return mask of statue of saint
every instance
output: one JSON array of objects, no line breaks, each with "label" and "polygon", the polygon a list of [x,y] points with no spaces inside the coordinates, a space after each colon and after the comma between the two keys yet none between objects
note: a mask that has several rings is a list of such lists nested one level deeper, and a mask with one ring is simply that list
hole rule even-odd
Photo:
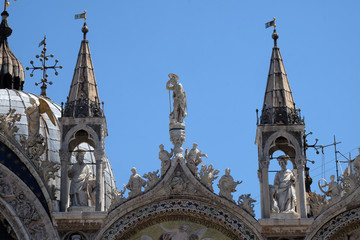
[{"label": "statue of saint", "polygon": [[[39,98],[39,105],[37,105],[36,101],[34,98],[30,98],[30,103],[31,105],[25,109],[25,115],[26,113],[28,119],[28,123],[29,141],[33,140],[37,138],[39,134],[40,124],[40,116],[44,113],[46,113],[53,124],[54,125],[56,126],[56,121],[54,116],[47,102],[43,99]],[[47,126],[45,123],[45,126],[47,130],[48,133],[49,131]],[[45,119],[44,116],[43,119]]]},{"label": "statue of saint", "polygon": [[71,181],[70,188],[70,206],[88,206],[89,204],[88,202],[90,195],[88,191],[88,183],[90,176],[91,178],[91,173],[90,169],[88,165],[84,163],[84,160],[85,150],[78,150],[76,153],[76,159],[77,163],[74,164],[72,168],[68,171],[68,177],[69,177]]},{"label": "statue of saint", "polygon": [[278,208],[280,213],[282,212],[287,213],[295,213],[295,209],[296,199],[294,184],[295,182],[295,178],[294,174],[291,170],[287,169],[286,170],[287,162],[286,156],[279,156],[277,159],[281,169],[280,171],[276,173],[274,181],[274,185],[275,189],[274,193],[274,197],[277,203]]},{"label": "statue of saint", "polygon": [[161,161],[161,175],[162,177],[170,166],[170,159],[173,155],[173,150],[172,148],[170,154],[168,151],[164,150],[164,145],[162,144],[159,146],[160,150],[159,154],[159,158]]},{"label": "statue of saint", "polygon": [[186,98],[186,94],[182,86],[182,84],[177,81],[179,78],[177,75],[173,74],[169,74],[170,79],[167,83],[166,85],[166,89],[170,91],[170,90],[173,91],[173,110],[170,114],[170,119],[172,123],[182,123],[187,114],[185,110],[187,107]]},{"label": "statue of saint", "polygon": [[138,173],[137,175],[136,169],[134,166],[131,170],[132,174],[130,177],[128,184],[127,183],[126,188],[130,191],[128,195],[130,199],[131,198],[138,196],[142,191],[142,187],[145,187],[146,183],[147,182],[143,179],[141,177]]},{"label": "statue of saint", "polygon": [[208,156],[197,149],[197,143],[193,143],[193,147],[189,152],[187,147],[186,149],[185,152],[185,158],[187,162],[187,165],[191,171],[196,177],[198,172],[197,166],[202,163],[203,163],[201,158],[204,157],[208,158]]},{"label": "statue of saint", "polygon": [[237,181],[235,182],[233,178],[230,174],[230,169],[226,167],[225,174],[220,178],[218,186],[220,190],[219,195],[228,199],[229,200],[234,202],[233,197],[231,193],[234,192],[236,192],[236,186],[242,183],[242,181]]}]

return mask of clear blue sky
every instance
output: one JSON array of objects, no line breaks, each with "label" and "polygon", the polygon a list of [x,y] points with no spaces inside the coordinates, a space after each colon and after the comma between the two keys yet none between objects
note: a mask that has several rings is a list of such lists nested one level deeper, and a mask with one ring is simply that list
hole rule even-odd
[{"label": "clear blue sky", "polygon": [[[338,147],[342,153],[355,157],[359,146],[360,60],[359,1],[310,1],[264,0],[260,1],[220,0],[130,0],[92,1],[88,0],[62,1],[39,0],[35,1],[18,0],[17,2],[11,1],[9,23],[14,32],[9,39],[10,47],[25,67],[39,54],[38,44],[46,34],[49,53],[53,53],[64,67],[57,78],[50,73],[50,78],[55,84],[48,89],[48,95],[59,104],[66,100],[82,37],[81,28],[84,20],[74,20],[74,15],[87,10],[90,46],[101,100],[104,101],[109,135],[106,139],[106,152],[112,165],[118,186],[128,182],[131,167],[135,166],[140,174],[159,169],[158,144],[164,144],[167,150],[172,147],[168,132],[169,100],[165,85],[170,72],[178,74],[187,94],[188,114],[186,120],[186,141],[183,147],[191,147],[193,142],[197,142],[201,150],[208,154],[207,164],[211,163],[224,174],[224,169],[229,167],[234,178],[243,181],[234,195],[236,200],[240,194],[249,193],[259,201],[258,166],[257,149],[255,145],[256,123],[255,109],[262,107],[273,41],[271,37],[272,29],[264,29],[264,23],[276,17],[279,36],[278,44],[282,54],[295,101],[305,117],[307,131],[314,131],[310,144],[316,137],[322,145],[332,143],[334,134],[341,143]],[[326,178],[335,173],[334,148],[325,148],[325,156],[315,155],[311,148],[308,152],[309,159],[317,161],[312,167],[311,175],[314,179],[313,189],[321,177],[321,164],[323,159],[326,163]],[[27,72],[24,91],[40,94],[40,89],[34,86],[34,81],[40,78],[39,72],[32,79]],[[256,210],[259,218],[259,203]]]}]

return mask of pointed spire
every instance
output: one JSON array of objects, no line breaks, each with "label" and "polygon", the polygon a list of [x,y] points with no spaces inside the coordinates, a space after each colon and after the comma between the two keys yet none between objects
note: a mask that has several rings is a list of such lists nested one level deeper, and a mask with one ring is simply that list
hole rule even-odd
[{"label": "pointed spire", "polygon": [[24,69],[22,65],[12,52],[9,47],[7,39],[12,33],[12,29],[8,26],[7,19],[9,15],[7,11],[3,11],[1,14],[2,18],[0,25],[0,89],[5,89],[3,88],[22,90],[23,88],[25,78]]},{"label": "pointed spire", "polygon": [[267,84],[261,118],[260,124],[303,124],[300,120],[299,109],[296,109],[291,90],[285,69],[279,48],[277,47],[277,43],[278,35],[275,28],[272,37],[274,40],[274,47],[273,47]]},{"label": "pointed spire", "polygon": [[97,87],[91,55],[89,47],[89,43],[86,39],[86,35],[88,31],[87,23],[85,22],[82,28],[82,31],[84,35],[82,40],[78,57],[74,72],[73,78],[65,108],[64,115],[66,117],[103,117],[103,112],[100,106],[100,104]]}]

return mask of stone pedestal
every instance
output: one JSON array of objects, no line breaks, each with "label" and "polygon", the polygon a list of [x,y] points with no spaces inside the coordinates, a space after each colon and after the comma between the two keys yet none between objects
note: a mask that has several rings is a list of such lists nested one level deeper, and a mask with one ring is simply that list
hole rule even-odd
[{"label": "stone pedestal", "polygon": [[182,146],[185,141],[185,123],[170,123],[169,127],[170,139],[174,146],[174,158],[184,157],[183,156],[183,150]]},{"label": "stone pedestal", "polygon": [[67,209],[69,213],[70,212],[91,212],[95,211],[95,207],[91,206],[72,206]]}]

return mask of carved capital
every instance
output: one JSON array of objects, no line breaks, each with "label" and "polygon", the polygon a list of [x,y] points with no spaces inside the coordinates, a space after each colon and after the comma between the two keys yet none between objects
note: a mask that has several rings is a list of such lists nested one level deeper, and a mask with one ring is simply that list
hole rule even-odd
[{"label": "carved capital", "polygon": [[270,160],[271,159],[267,156],[265,157],[264,157],[261,159],[259,159],[259,164],[261,168],[269,168]]},{"label": "carved capital", "polygon": [[95,150],[94,152],[94,156],[96,161],[101,160],[103,161],[103,159],[105,155],[105,154],[103,150]]},{"label": "carved capital", "polygon": [[296,166],[299,170],[300,169],[304,168],[305,164],[305,158],[301,157],[296,157],[295,160]]}]

